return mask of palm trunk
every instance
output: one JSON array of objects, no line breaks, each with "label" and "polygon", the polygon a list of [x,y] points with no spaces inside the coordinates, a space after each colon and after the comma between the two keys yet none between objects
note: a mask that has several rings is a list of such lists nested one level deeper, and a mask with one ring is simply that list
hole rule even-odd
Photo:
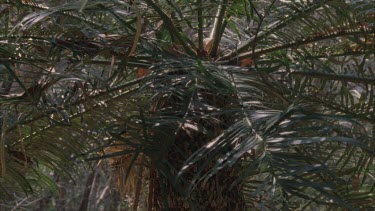
[{"label": "palm trunk", "polygon": [[[183,84],[176,84],[175,88],[179,91],[174,97],[175,92],[167,93],[161,92],[160,96],[152,98],[156,101],[151,103],[150,113],[152,116],[163,117],[167,114],[173,119],[177,117],[183,119],[176,122],[172,122],[167,127],[160,124],[161,129],[154,127],[151,132],[155,146],[165,145],[169,143],[166,153],[152,161],[157,171],[155,176],[150,178],[149,184],[154,184],[151,192],[153,196],[148,198],[152,200],[153,210],[245,210],[245,203],[240,185],[235,185],[230,190],[229,188],[236,181],[238,173],[238,166],[233,167],[220,170],[213,176],[205,182],[196,181],[196,175],[204,175],[210,171],[215,165],[217,160],[227,152],[231,150],[229,145],[216,152],[209,159],[207,154],[198,161],[194,162],[180,177],[176,177],[184,166],[187,159],[195,152],[205,146],[211,141],[222,134],[225,129],[236,121],[235,117],[228,114],[214,115],[214,117],[200,118],[193,119],[189,118],[192,113],[204,113],[209,114],[212,112],[209,107],[218,108],[223,108],[233,106],[233,96],[229,94],[223,94],[205,89],[197,89],[193,93],[190,89],[191,83]],[[211,106],[201,107],[193,105],[192,101]],[[184,72],[178,72],[183,76]],[[179,92],[185,92],[183,96]],[[164,84],[169,82],[163,81]]]},{"label": "palm trunk", "polygon": [[[153,210],[174,210],[178,211],[189,210],[246,210],[244,201],[241,186],[237,185],[230,189],[229,188],[233,182],[237,179],[236,175],[238,175],[232,167],[218,172],[215,176],[211,177],[206,183],[200,182],[190,194],[184,196],[176,189],[176,185],[166,181],[165,176],[158,172],[151,183],[155,183],[153,198]],[[177,136],[178,143],[176,143],[175,148],[172,148],[168,156],[168,160],[175,168],[173,169],[181,169],[181,165],[186,159],[186,157],[180,156],[175,151],[177,148],[185,153],[192,152],[201,145],[196,143],[207,143],[207,138],[199,134],[193,139],[185,134]],[[186,172],[186,178],[190,183],[194,176],[198,171],[198,165],[194,168],[191,168],[190,171]],[[208,171],[211,166],[208,166],[204,171]],[[183,186],[182,191],[187,190]]]},{"label": "palm trunk", "polygon": [[80,211],[84,211],[88,210],[89,200],[89,198],[93,184],[96,174],[94,170],[93,172],[91,172],[87,179],[85,188],[84,192],[79,209]]},{"label": "palm trunk", "polygon": [[243,200],[240,187],[235,187],[230,190],[228,188],[229,184],[231,184],[231,180],[230,176],[225,176],[226,174],[230,174],[229,170],[228,172],[217,175],[210,180],[206,183],[197,186],[190,196],[186,197],[182,196],[174,190],[172,186],[168,184],[158,184],[168,186],[167,195],[163,194],[162,188],[158,187],[155,191],[154,210],[177,210],[181,211],[186,210],[246,210],[244,200]]}]

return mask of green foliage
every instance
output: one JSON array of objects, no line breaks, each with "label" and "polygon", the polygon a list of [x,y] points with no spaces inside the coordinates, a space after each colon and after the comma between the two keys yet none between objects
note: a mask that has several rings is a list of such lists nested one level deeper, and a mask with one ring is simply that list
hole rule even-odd
[{"label": "green foliage", "polygon": [[[6,14],[0,18],[0,108],[2,112],[2,148],[4,152],[1,157],[0,198],[8,201],[14,192],[34,193],[40,185],[54,188],[54,184],[40,169],[47,168],[62,174],[68,174],[74,170],[78,161],[84,159],[91,160],[130,155],[134,156],[127,173],[137,164],[140,154],[148,157],[143,166],[155,168],[182,196],[189,196],[198,185],[206,182],[219,172],[234,167],[238,179],[227,185],[229,189],[240,183],[249,209],[288,210],[301,210],[318,206],[323,210],[338,209],[361,210],[374,209],[375,99],[375,77],[374,50],[375,38],[374,3],[365,0],[351,1],[329,0],[303,1],[137,1],[131,2],[114,1],[42,1],[5,1],[0,8]],[[190,134],[191,140],[188,144],[199,149],[191,153],[176,148],[176,142],[183,140],[181,133]],[[166,157],[173,149],[186,160],[176,168]],[[106,148],[120,146],[122,150],[110,154],[103,154]],[[150,75],[140,75],[141,70],[150,70]],[[194,143],[199,136],[204,137],[203,143]],[[197,169],[192,177],[190,169]],[[126,128],[126,137],[121,133]],[[211,40],[212,48],[207,45]]]}]

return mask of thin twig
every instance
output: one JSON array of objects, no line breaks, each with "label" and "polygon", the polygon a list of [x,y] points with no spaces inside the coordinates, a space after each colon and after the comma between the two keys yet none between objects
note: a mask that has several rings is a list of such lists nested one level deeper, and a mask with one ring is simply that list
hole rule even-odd
[{"label": "thin twig", "polygon": [[11,211],[15,211],[19,209],[20,209],[20,207],[23,203],[24,202],[30,198],[31,197],[27,197],[25,198],[16,204],[11,210]]}]

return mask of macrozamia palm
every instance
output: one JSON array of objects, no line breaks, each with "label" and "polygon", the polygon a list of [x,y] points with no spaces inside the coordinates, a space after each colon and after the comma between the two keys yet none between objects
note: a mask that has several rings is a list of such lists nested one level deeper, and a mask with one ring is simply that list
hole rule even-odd
[{"label": "macrozamia palm", "polygon": [[140,189],[147,187],[149,209],[242,210],[246,208],[264,210],[304,210],[309,208],[355,210],[374,209],[375,98],[375,73],[374,55],[375,43],[375,6],[372,1],[317,0],[313,1],[226,1],[150,1],[36,1],[6,1],[2,3],[0,54],[1,58],[1,107],[2,115],[0,196],[6,200],[15,192],[21,190],[28,193],[39,190],[35,183],[54,186],[41,169],[49,168],[60,173],[71,172],[78,159],[109,159],[119,177],[120,186],[134,195],[135,208],[139,202]]}]

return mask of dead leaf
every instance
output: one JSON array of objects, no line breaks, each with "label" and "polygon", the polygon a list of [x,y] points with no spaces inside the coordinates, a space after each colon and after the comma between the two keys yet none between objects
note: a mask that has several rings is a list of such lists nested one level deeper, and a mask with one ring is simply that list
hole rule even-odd
[{"label": "dead leaf", "polygon": [[244,58],[246,59],[242,59],[240,62],[240,67],[250,67],[255,64],[253,60],[249,58]]},{"label": "dead leaf", "polygon": [[151,71],[147,69],[143,68],[139,68],[138,70],[137,77],[138,78],[144,77],[150,74]]}]

